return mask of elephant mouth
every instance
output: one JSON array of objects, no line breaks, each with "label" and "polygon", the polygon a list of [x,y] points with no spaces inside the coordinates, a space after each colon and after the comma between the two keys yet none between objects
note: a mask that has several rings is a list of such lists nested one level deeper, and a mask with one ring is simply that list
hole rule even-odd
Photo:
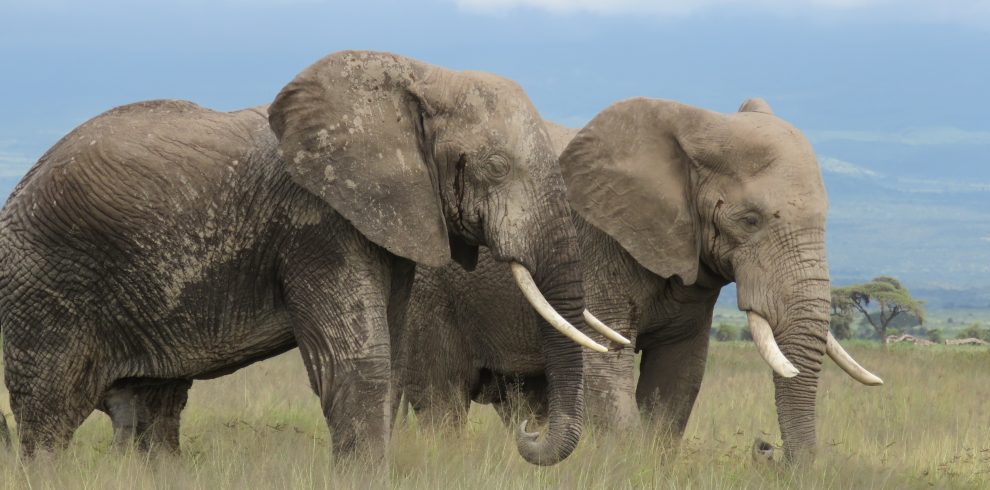
[{"label": "elephant mouth", "polygon": [[[754,342],[760,355],[773,371],[784,378],[791,378],[799,374],[799,370],[785,356],[778,345],[768,321],[761,315],[752,310],[746,310],[748,323]],[[839,343],[829,330],[826,340],[826,352],[831,359],[850,376],[861,383],[870,386],[883,385],[883,380],[862,367]]]}]

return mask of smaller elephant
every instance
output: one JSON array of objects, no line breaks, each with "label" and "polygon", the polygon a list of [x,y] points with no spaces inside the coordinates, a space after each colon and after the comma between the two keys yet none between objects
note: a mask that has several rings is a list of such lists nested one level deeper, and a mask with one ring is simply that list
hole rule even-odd
[{"label": "smaller elephant", "polygon": [[[776,399],[786,458],[792,461],[813,450],[815,442],[815,397],[822,357],[827,353],[854,378],[870,386],[883,383],[846,354],[829,332],[829,279],[824,246],[826,195],[813,149],[797,129],[775,116],[767,103],[757,98],[746,101],[737,113],[721,114],[667,100],[633,98],[609,106],[577,133],[551,124],[548,129],[556,141],[580,247],[588,309],[635,343],[635,351],[643,352],[636,384],[634,348],[619,348],[605,354],[585,353],[585,390],[589,416],[611,429],[641,424],[640,413],[676,441],[682,435],[703,379],[714,305],[721,288],[734,280],[738,286],[738,307],[746,313],[760,354],[773,369]],[[543,366],[537,334],[538,321],[512,286],[510,276],[483,253],[473,273],[450,267],[418,269],[404,323],[399,326],[396,368],[406,397],[421,419],[432,425],[446,421],[460,424],[471,401],[493,403],[506,420],[512,412],[510,392],[520,389],[538,410],[545,403]]]},{"label": "smaller elephant", "polygon": [[473,269],[479,246],[488,246],[494,259],[513,272],[528,299],[548,321],[540,333],[552,397],[548,435],[539,441],[520,435],[519,451],[530,462],[547,465],[566,459],[577,443],[582,429],[582,346],[605,350],[580,332],[585,314],[576,240],[557,161],[538,113],[518,84],[488,73],[453,71],[389,53],[345,51],[318,60],[284,87],[270,106],[227,113],[214,111],[183,101],[149,101],[115,108],[84,123],[62,139],[31,168],[0,213],[0,312],[6,380],[24,454],[61,448],[94,408],[110,413],[118,441],[136,437],[177,450],[179,419],[192,380],[216,378],[298,346],[314,392],[318,395],[337,455],[384,453],[391,424],[389,319],[402,316],[416,263],[438,266],[451,262]]}]

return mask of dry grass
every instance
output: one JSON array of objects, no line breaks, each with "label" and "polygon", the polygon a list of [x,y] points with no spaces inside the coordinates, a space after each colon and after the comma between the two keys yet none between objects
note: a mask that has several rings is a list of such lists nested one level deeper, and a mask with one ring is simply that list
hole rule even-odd
[{"label": "dry grass", "polygon": [[[517,456],[511,435],[489,407],[474,407],[468,431],[452,437],[421,432],[413,421],[395,430],[391,464],[335,463],[328,451],[329,436],[295,351],[218,380],[196,383],[183,419],[183,456],[147,459],[139,453],[111,451],[109,420],[95,413],[77,433],[69,450],[58,459],[19,464],[13,453],[0,451],[0,488],[588,488],[990,488],[990,351],[978,348],[893,348],[889,353],[865,345],[849,348],[859,360],[885,378],[886,385],[877,389],[859,386],[830,364],[826,368],[819,396],[819,455],[814,465],[791,470],[773,469],[751,463],[748,451],[755,436],[778,440],[769,371],[748,343],[714,344],[707,376],[679,455],[669,464],[669,454],[647,435],[606,436],[587,431],[577,451],[565,463],[549,468],[530,467]],[[0,395],[0,407],[9,413],[5,392]]]}]

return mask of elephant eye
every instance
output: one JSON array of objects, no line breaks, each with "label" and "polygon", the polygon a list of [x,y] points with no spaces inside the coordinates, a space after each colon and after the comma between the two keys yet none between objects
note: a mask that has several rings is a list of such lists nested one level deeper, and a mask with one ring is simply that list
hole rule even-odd
[{"label": "elephant eye", "polygon": [[759,227],[761,220],[759,215],[755,213],[747,213],[740,218],[740,220],[744,226],[748,229],[752,231]]},{"label": "elephant eye", "polygon": [[485,169],[485,173],[487,178],[493,181],[500,181],[508,175],[511,169],[509,161],[505,156],[498,154],[493,154],[486,160]]}]

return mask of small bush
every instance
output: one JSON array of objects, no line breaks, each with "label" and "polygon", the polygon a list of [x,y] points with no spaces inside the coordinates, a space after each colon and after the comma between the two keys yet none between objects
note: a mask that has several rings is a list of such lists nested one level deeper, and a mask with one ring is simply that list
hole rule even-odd
[{"label": "small bush", "polygon": [[976,338],[987,341],[990,341],[990,328],[983,327],[978,323],[973,323],[957,334],[956,339],[972,338]]},{"label": "small bush", "polygon": [[841,340],[845,340],[852,337],[852,331],[851,327],[852,323],[852,318],[850,315],[840,314],[832,314],[830,320],[830,328],[835,338]]},{"label": "small bush", "polygon": [[715,339],[719,341],[730,341],[739,339],[739,328],[733,324],[721,323],[716,326],[713,332]]},{"label": "small bush", "polygon": [[926,333],[927,339],[935,343],[943,343],[944,340],[941,329],[936,328],[934,329],[929,329]]}]

